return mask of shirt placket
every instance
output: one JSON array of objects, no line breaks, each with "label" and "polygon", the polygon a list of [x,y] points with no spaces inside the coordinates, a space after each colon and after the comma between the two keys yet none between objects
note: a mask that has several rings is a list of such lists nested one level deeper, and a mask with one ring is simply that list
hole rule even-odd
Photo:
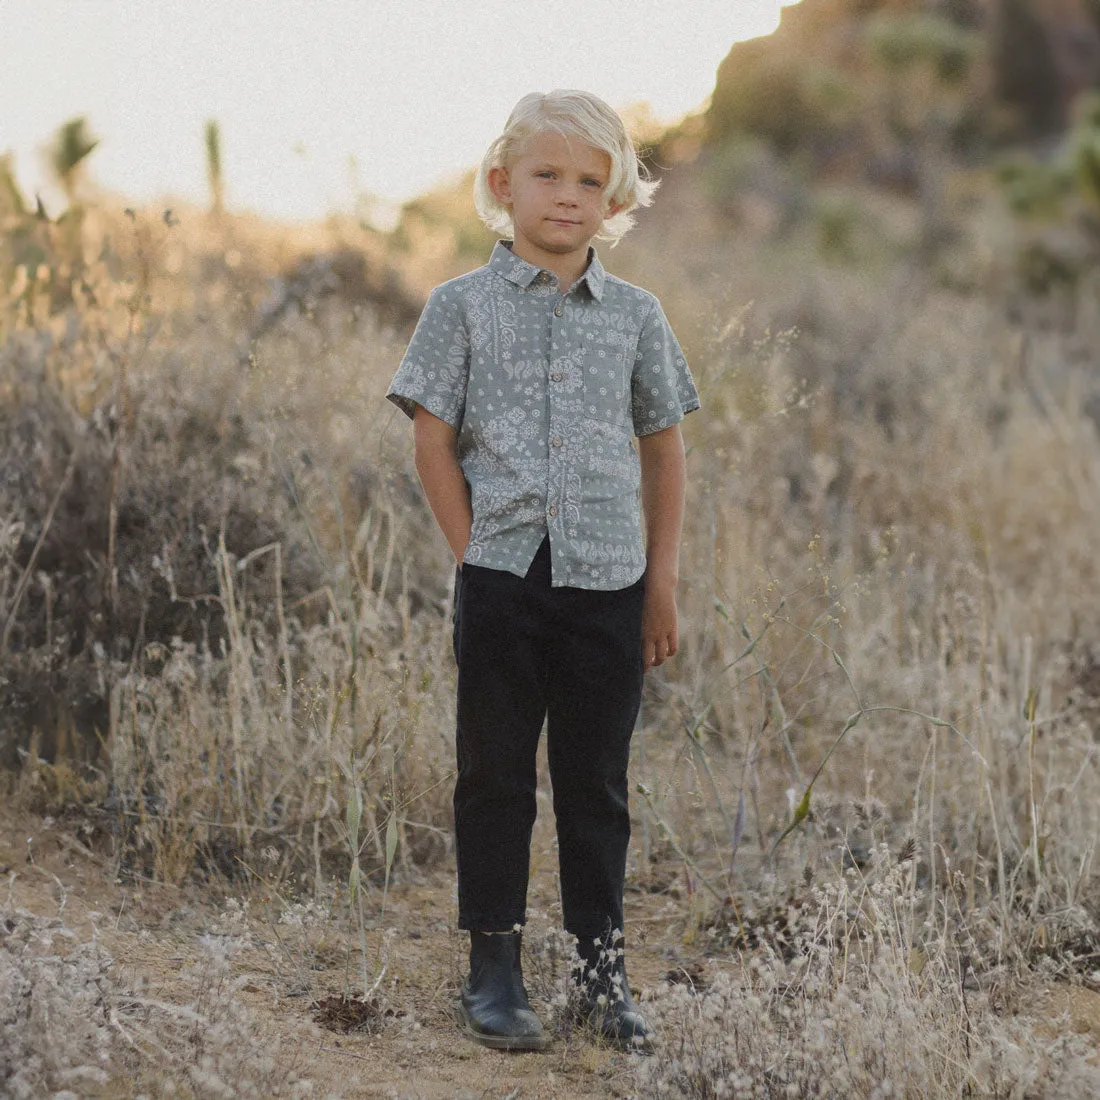
[{"label": "shirt placket", "polygon": [[550,317],[550,354],[548,438],[548,475],[546,519],[551,541],[551,556],[553,573],[565,569],[565,538],[567,466],[569,455],[568,414],[562,388],[564,373],[554,363],[566,353],[568,342],[564,317],[568,292],[549,299],[554,302]]}]

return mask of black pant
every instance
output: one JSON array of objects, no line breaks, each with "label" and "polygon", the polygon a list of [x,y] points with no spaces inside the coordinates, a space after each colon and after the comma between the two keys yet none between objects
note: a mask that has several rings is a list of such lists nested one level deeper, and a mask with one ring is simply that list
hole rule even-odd
[{"label": "black pant", "polygon": [[593,936],[623,926],[623,887],[630,829],[627,788],[628,747],[640,704],[642,687],[641,624],[644,578],[626,589],[609,592],[550,586],[549,540],[544,541],[526,577],[465,564],[456,579],[454,646],[458,665],[457,738],[458,777],[454,796],[460,929],[500,933],[525,922],[531,834],[536,815],[536,750],[544,718],[548,718],[548,755],[557,828],[564,926],[572,935]]}]

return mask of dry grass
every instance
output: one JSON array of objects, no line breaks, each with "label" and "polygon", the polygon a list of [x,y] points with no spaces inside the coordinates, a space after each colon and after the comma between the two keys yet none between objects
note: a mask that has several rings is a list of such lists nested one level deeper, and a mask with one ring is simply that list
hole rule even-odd
[{"label": "dry grass", "polygon": [[[687,422],[692,500],[685,537],[682,650],[675,664],[650,678],[637,747],[635,879],[669,872],[684,885],[666,949],[703,962],[691,983],[649,991],[665,1054],[638,1073],[637,1088],[649,1096],[1084,1096],[1096,1091],[1095,1071],[1076,1040],[1043,1040],[1004,1010],[1014,991],[1043,979],[1094,985],[1100,913],[1092,867],[1100,793],[1093,729],[1100,704],[1100,602],[1095,549],[1100,470],[1091,357],[1100,320],[1081,303],[1020,301],[997,251],[960,245],[952,267],[979,271],[982,294],[912,262],[888,240],[859,268],[820,265],[797,233],[755,259],[760,242],[689,210],[685,225],[709,244],[696,255],[667,258],[668,223],[654,221],[608,263],[662,292],[689,348],[707,410]],[[87,839],[123,874],[262,889],[293,904],[321,904],[356,944],[385,903],[383,885],[449,858],[452,679],[447,556],[418,495],[406,427],[381,400],[403,338],[339,297],[307,304],[249,344],[265,272],[241,224],[224,232],[96,214],[77,304],[52,316],[23,296],[2,303],[0,579],[5,747],[22,804],[45,810],[82,805]],[[96,1065],[119,1034],[72,1031],[78,1051],[37,1049],[21,1061],[57,1090],[75,1064]],[[275,1078],[210,1040],[206,1095]],[[562,1005],[561,943],[535,937],[530,968],[544,1004]],[[285,981],[309,969],[304,951],[282,927]],[[88,982],[59,960],[41,990]],[[350,910],[342,887],[354,862],[368,891]],[[9,938],[4,981],[30,982]],[[364,986],[381,970],[381,944],[362,951]],[[214,1021],[210,985],[197,981],[193,1000]],[[243,1035],[230,1013],[210,1033]],[[145,1004],[128,1026],[155,1030]],[[88,955],[99,982],[111,967]]]},{"label": "dry grass", "polygon": [[817,1097],[1042,1096],[1087,1097],[1100,1086],[1100,1070],[1089,1062],[1090,1044],[1077,1035],[1039,1042],[1022,1021],[1002,1018],[974,970],[984,967],[971,929],[958,913],[929,911],[911,860],[900,865],[884,846],[874,852],[865,870],[809,890],[804,906],[791,913],[780,948],[767,944],[733,969],[716,969],[700,988],[682,983],[667,989],[652,1002],[663,1031],[666,1057],[648,1064],[642,1077],[647,1095],[705,1097]]},{"label": "dry grass", "polygon": [[118,978],[113,959],[97,942],[71,943],[75,938],[62,916],[47,919],[9,906],[0,916],[0,989],[5,1007],[0,1022],[0,1082],[6,1095],[21,1100],[49,1095],[55,1098],[133,1096],[151,1089],[154,1094],[193,1097],[255,1097],[312,1095],[312,1084],[294,1063],[294,1055],[272,1049],[264,1030],[241,1003],[231,968],[232,956],[242,942],[230,934],[208,937],[202,962],[184,974],[185,1003],[166,1001],[147,988],[127,988]]},{"label": "dry grass", "polygon": [[[226,313],[249,317],[247,288],[199,284],[195,298],[232,299],[222,314],[180,314],[169,306],[180,288],[169,278],[150,279],[140,303],[121,295],[106,263],[88,278],[100,306],[70,311],[67,335],[52,341],[12,305],[13,328],[2,353],[8,400],[1,415],[14,444],[4,456],[5,685],[8,753],[24,757],[23,788],[62,783],[91,794],[108,812],[122,859],[159,878],[180,881],[197,868],[244,875],[242,860],[259,845],[280,851],[276,874],[320,881],[346,846],[339,826],[350,789],[367,784],[365,846],[372,870],[384,862],[381,831],[392,811],[399,819],[403,861],[437,857],[446,846],[437,831],[450,755],[431,737],[416,737],[415,754],[404,751],[450,677],[428,607],[438,616],[447,599],[438,550],[425,537],[430,519],[410,504],[414,491],[397,432],[387,439],[377,406],[394,338],[363,314],[319,306],[317,316],[266,336],[240,364],[240,330],[225,332]],[[114,232],[147,234],[146,248],[174,248],[170,229],[123,223]],[[73,773],[39,769],[39,759],[67,759],[70,751],[85,764]]]}]

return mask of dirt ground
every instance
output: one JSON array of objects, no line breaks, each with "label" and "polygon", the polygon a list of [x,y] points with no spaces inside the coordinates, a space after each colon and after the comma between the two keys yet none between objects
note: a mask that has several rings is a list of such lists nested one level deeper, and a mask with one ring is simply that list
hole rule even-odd
[{"label": "dirt ground", "polygon": [[[460,1035],[451,1009],[463,974],[465,941],[454,929],[453,873],[443,869],[414,884],[398,884],[390,890],[383,924],[367,930],[372,951],[384,931],[388,959],[380,1003],[388,1013],[378,1033],[343,1032],[318,1024],[314,1002],[344,991],[349,959],[343,934],[328,936],[328,945],[311,953],[299,974],[308,974],[309,991],[295,987],[294,968],[281,962],[269,924],[253,919],[250,944],[232,958],[232,972],[238,996],[279,1061],[313,1082],[314,1096],[456,1099],[632,1097],[639,1090],[636,1073],[641,1057],[605,1049],[562,1027],[546,1054],[511,1054],[483,1049]],[[24,815],[7,815],[0,823],[0,911],[14,907],[48,918],[60,914],[79,942],[95,936],[114,959],[120,984],[165,1002],[187,1004],[191,989],[187,977],[209,957],[209,935],[224,907],[198,886],[183,888],[110,878],[108,861],[82,845],[72,823]],[[699,969],[702,950],[684,942],[681,903],[672,896],[668,874],[631,889],[627,896],[631,984],[643,997],[671,974]],[[1017,999],[1030,1015],[1040,1017],[1039,1034],[1077,1033],[1100,1045],[1100,996],[1085,988],[1059,984]],[[552,847],[544,829],[536,834],[528,940],[536,942],[553,927],[556,910]],[[554,986],[545,950],[527,962],[528,982],[537,1004]],[[551,1025],[553,1015],[542,1000],[541,1015]],[[355,982],[357,954],[350,955],[351,979]],[[253,896],[254,915],[265,899]]]},{"label": "dirt ground", "polygon": [[[636,1091],[635,1068],[640,1057],[606,1049],[562,1027],[548,1053],[524,1054],[489,1051],[460,1035],[451,1010],[464,972],[465,940],[454,929],[453,872],[443,870],[412,884],[391,885],[384,918],[388,963],[380,1000],[390,1014],[377,1034],[343,1033],[317,1024],[313,1003],[344,991],[347,966],[354,986],[358,969],[358,952],[348,956],[341,933],[308,959],[309,992],[296,990],[292,968],[281,964],[269,925],[254,920],[252,943],[233,957],[232,968],[238,995],[282,1061],[313,1082],[315,1096],[403,1098],[531,1098],[632,1096]],[[45,917],[61,916],[78,941],[96,937],[114,959],[121,984],[162,1002],[186,1004],[191,996],[186,976],[204,964],[212,925],[222,908],[197,886],[184,888],[111,879],[107,860],[83,846],[72,823],[23,815],[0,819],[0,911],[14,907]],[[656,987],[673,968],[691,963],[691,952],[668,949],[678,918],[669,895],[634,888],[627,897],[628,924],[634,943],[629,955],[630,980],[635,992]],[[553,928],[554,896],[553,853],[536,839],[528,941],[535,941]],[[548,995],[553,984],[545,952],[525,963],[529,989],[546,1025],[553,1026],[553,1013],[537,994]],[[372,956],[381,930],[373,919],[367,933]],[[264,899],[253,897],[253,913]]]}]

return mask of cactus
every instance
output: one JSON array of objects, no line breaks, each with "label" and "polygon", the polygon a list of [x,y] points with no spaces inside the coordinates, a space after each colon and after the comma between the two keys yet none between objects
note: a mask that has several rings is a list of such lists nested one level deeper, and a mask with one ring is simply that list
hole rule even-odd
[{"label": "cactus", "polygon": [[1074,154],[1074,166],[1077,185],[1083,199],[1096,212],[1100,212],[1100,128],[1080,136]]},{"label": "cactus", "polygon": [[50,152],[50,162],[71,206],[76,204],[76,193],[81,167],[86,158],[99,144],[98,139],[92,137],[88,131],[86,118],[79,116],[65,123],[59,128]]},{"label": "cactus", "polygon": [[26,212],[26,206],[22,193],[15,176],[12,155],[8,153],[0,156],[0,221],[11,214],[21,218]]},{"label": "cactus", "polygon": [[211,210],[216,216],[222,214],[224,194],[220,128],[216,120],[211,119],[205,123],[205,140],[207,172],[211,194]]},{"label": "cactus", "polygon": [[894,73],[901,73],[920,65],[928,66],[944,84],[960,84],[969,74],[977,49],[977,36],[943,17],[927,14],[916,14],[905,16],[880,16],[872,20],[869,29],[869,40],[872,51],[883,68]]},{"label": "cactus", "polygon": [[1002,0],[996,7],[992,27],[991,56],[994,90],[999,99],[1018,111],[1024,128],[1034,135],[1057,131],[1063,123],[1063,104],[1057,65],[1050,39],[1032,0]]},{"label": "cactus", "polygon": [[1075,105],[1074,120],[1068,139],[1066,161],[1067,175],[1076,186],[1077,193],[1094,217],[1100,213],[1100,92],[1094,91],[1081,97]]},{"label": "cactus", "polygon": [[1030,156],[1019,155],[1003,161],[996,169],[996,176],[1011,210],[1020,217],[1039,220],[1054,220],[1062,215],[1065,201],[1073,189],[1073,181],[1058,163],[1043,163]]}]

